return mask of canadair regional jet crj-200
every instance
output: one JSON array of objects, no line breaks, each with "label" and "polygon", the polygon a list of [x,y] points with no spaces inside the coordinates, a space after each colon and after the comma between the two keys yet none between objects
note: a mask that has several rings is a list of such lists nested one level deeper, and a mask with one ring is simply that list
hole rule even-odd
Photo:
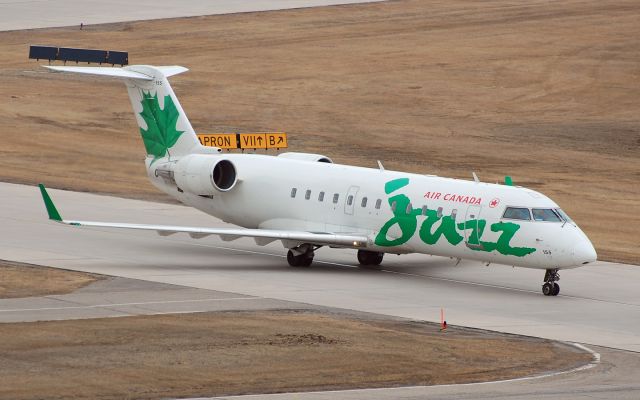
[{"label": "canadair regional jet crj-200", "polygon": [[209,228],[66,220],[61,218],[43,185],[39,185],[50,218],[67,225],[152,230],[162,235],[184,232],[196,239],[215,234],[227,241],[249,236],[260,246],[279,240],[288,249],[287,258],[289,264],[296,267],[309,266],[314,258],[314,251],[323,246],[356,249],[359,263],[368,266],[381,264],[385,253],[419,253],[546,270],[542,290],[545,295],[556,296],[559,292],[559,269],[576,267],[596,261],[596,253],[590,241],[577,225],[547,196],[527,188],[407,173],[385,170],[381,164],[375,169],[336,164],[324,155],[289,152],[275,156],[254,154],[222,153],[220,149],[202,146],[166,77],[188,71],[180,66],[155,67],[138,65],[119,68],[48,66],[51,70],[119,78],[125,82],[146,151],[146,169],[153,185],[179,201],[242,228]]}]

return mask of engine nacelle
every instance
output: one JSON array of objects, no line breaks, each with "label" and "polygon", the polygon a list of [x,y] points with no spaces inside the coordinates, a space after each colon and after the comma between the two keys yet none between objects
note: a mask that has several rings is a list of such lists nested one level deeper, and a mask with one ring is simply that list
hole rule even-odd
[{"label": "engine nacelle", "polygon": [[234,164],[230,161],[220,156],[197,154],[192,154],[182,158],[175,164],[173,176],[177,186],[184,191],[194,194],[208,196],[213,195],[217,192],[225,192],[233,189],[237,182],[237,172]]},{"label": "engine nacelle", "polygon": [[298,160],[305,161],[315,162],[330,163],[334,163],[330,158],[323,155],[317,154],[308,153],[292,152],[285,152],[287,153],[282,153],[278,155],[280,157]]}]

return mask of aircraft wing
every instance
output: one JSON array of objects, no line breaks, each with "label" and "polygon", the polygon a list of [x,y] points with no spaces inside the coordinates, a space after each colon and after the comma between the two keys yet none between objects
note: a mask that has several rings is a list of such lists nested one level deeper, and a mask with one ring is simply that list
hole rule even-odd
[{"label": "aircraft wing", "polygon": [[200,238],[212,235],[220,236],[222,240],[229,241],[245,237],[253,238],[258,245],[264,245],[277,240],[282,240],[286,247],[288,242],[293,247],[297,244],[309,243],[309,244],[356,248],[362,248],[367,247],[368,237],[357,234],[341,234],[317,232],[259,229],[233,228],[211,228],[159,225],[103,222],[64,220],[60,215],[44,186],[45,185],[38,184],[50,219],[67,225],[76,226],[114,228],[158,231],[160,235],[165,236],[182,232],[187,233],[193,238]]}]

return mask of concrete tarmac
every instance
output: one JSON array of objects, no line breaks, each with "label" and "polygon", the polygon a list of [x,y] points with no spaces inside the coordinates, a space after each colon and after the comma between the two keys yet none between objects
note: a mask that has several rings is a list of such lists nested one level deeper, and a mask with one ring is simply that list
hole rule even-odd
[{"label": "concrete tarmac", "polygon": [[289,9],[345,4],[373,2],[382,0],[210,0],[206,1],[196,0],[169,1],[165,0],[139,0],[134,2],[121,0],[43,0],[35,2],[31,0],[0,0],[0,31],[69,26],[84,24],[88,25],[119,22],[195,16]]},{"label": "concrete tarmac", "polygon": [[[354,250],[319,249],[312,268],[290,268],[284,258],[286,251],[278,242],[261,248],[248,238],[228,243],[212,237],[197,240],[181,234],[163,238],[151,232],[70,227],[48,221],[37,187],[1,183],[0,188],[0,259],[86,271],[162,283],[367,312],[437,322],[443,307],[448,323],[505,332],[640,351],[640,292],[636,289],[640,278],[640,267],[600,262],[593,265],[561,272],[561,296],[545,298],[540,291],[544,271],[494,265],[487,267],[475,262],[464,262],[456,267],[452,259],[422,255],[386,256],[381,270],[358,269]],[[196,226],[226,226],[223,222],[187,207],[55,190],[50,191],[63,216],[69,219]]]},{"label": "concrete tarmac", "polygon": [[313,306],[285,301],[218,291],[199,289],[167,284],[116,277],[97,281],[72,293],[61,295],[51,295],[39,297],[0,299],[0,323],[25,322],[96,318],[202,312],[223,311],[302,309],[316,309]]},{"label": "concrete tarmac", "polygon": [[[636,289],[640,268],[635,266],[605,263],[562,272],[562,293],[556,298],[543,296],[540,292],[543,271],[497,266],[486,267],[466,261],[456,267],[454,261],[444,258],[416,255],[387,257],[381,270],[359,269],[353,251],[326,249],[319,250],[314,266],[304,269],[288,267],[283,247],[276,244],[260,247],[245,239],[227,243],[212,237],[196,240],[184,235],[162,237],[150,232],[69,227],[48,220],[37,187],[0,183],[0,259],[57,267],[124,277],[96,284],[69,295],[0,301],[0,322],[234,309],[311,308],[338,308],[436,322],[443,307],[449,323],[587,344],[602,355],[602,363],[588,370],[535,379],[486,384],[422,387],[248,396],[249,399],[323,399],[327,398],[362,399],[393,398],[478,399],[501,398],[530,399],[550,398],[577,399],[640,399],[640,300]],[[186,207],[57,190],[49,190],[63,217],[76,219],[202,226],[226,226],[223,222]]]}]

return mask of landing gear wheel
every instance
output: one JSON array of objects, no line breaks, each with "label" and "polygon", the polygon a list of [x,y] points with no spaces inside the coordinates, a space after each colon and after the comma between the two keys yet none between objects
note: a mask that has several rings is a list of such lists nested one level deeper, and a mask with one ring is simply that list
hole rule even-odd
[{"label": "landing gear wheel", "polygon": [[287,260],[290,266],[295,267],[308,267],[312,264],[314,256],[314,252],[299,254],[301,255],[295,255],[292,250],[289,250],[287,254]]},{"label": "landing gear wheel", "polygon": [[308,267],[311,266],[312,263],[314,258],[314,254],[313,253],[309,256],[310,255],[303,255],[303,258],[300,266],[304,267]]},{"label": "landing gear wheel", "polygon": [[358,250],[357,255],[358,260],[361,265],[366,266],[375,266],[380,265],[384,257],[384,253],[380,252],[376,252],[363,250]]},{"label": "landing gear wheel", "polygon": [[558,269],[547,269],[545,275],[544,279],[545,283],[543,284],[542,291],[545,296],[557,296],[560,291],[560,286],[555,282],[561,279],[559,275]]}]

